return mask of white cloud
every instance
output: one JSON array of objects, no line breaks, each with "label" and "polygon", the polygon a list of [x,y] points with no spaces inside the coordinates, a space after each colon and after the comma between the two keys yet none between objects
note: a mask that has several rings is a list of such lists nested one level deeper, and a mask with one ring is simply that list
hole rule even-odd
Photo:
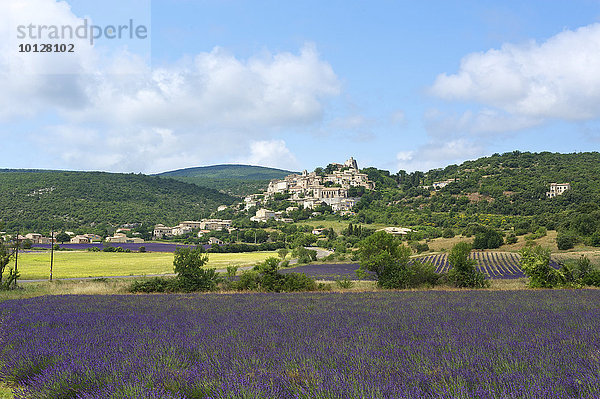
[{"label": "white cloud", "polygon": [[560,118],[568,120],[586,120],[600,117],[600,28],[600,24],[596,23],[573,31],[566,30],[541,43],[531,42],[523,45],[505,44],[499,49],[492,49],[483,53],[472,53],[463,58],[458,72],[454,74],[440,74],[431,89],[431,94],[447,100],[474,101],[484,105],[498,108],[510,114],[534,119],[545,118]]},{"label": "white cloud", "polygon": [[467,134],[484,136],[493,134],[518,131],[543,124],[543,119],[520,115],[513,115],[506,112],[487,108],[476,112],[469,110],[459,114],[451,114],[435,109],[431,109],[425,112],[424,117],[424,123],[427,130],[433,137],[447,137],[454,134]]},{"label": "white cloud", "polygon": [[398,169],[410,171],[420,170],[425,171],[435,168],[443,167],[455,163],[460,163],[466,160],[476,158],[484,155],[484,147],[462,138],[445,142],[439,141],[433,141],[425,144],[413,151],[402,151],[397,154],[397,163]]},{"label": "white cloud", "polygon": [[[140,57],[125,51],[107,56],[87,46],[90,50],[72,61],[81,73],[65,75],[49,75],[44,73],[45,66],[27,58],[22,68],[15,68],[7,41],[0,41],[0,119],[11,122],[24,115],[34,118],[51,115],[53,126],[43,131],[44,137],[30,136],[32,142],[68,167],[131,171],[159,171],[158,167],[171,168],[205,164],[214,159],[233,159],[241,157],[250,145],[253,163],[278,164],[285,154],[291,155],[284,144],[273,147],[278,157],[274,162],[259,150],[267,143],[280,143],[269,139],[284,128],[298,131],[320,122],[323,117],[326,101],[340,94],[340,83],[330,64],[321,59],[314,45],[306,44],[297,52],[264,53],[248,59],[240,59],[220,47],[153,69]],[[29,17],[35,23],[37,17],[46,15],[55,24],[78,24],[81,19],[74,15],[66,3],[52,0],[31,0],[31,2],[1,2],[0,7],[0,38],[11,33],[6,29],[8,13]]]},{"label": "white cloud", "polygon": [[287,147],[285,142],[282,140],[265,140],[263,141],[255,141],[250,144],[250,153],[248,157],[240,160],[241,163],[246,163],[254,165],[261,165],[290,170],[298,167],[298,163],[295,157]]},{"label": "white cloud", "polygon": [[406,119],[405,112],[402,110],[396,110],[391,114],[390,119],[393,124],[397,124],[402,125],[406,123]]}]

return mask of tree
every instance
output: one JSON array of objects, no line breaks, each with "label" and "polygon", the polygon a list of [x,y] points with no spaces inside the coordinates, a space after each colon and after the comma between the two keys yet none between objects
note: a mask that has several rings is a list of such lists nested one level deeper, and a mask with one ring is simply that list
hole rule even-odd
[{"label": "tree", "polygon": [[7,266],[11,261],[13,259],[13,255],[14,253],[10,250],[9,246],[5,245],[3,241],[0,238],[0,285],[2,282],[2,280],[4,272]]},{"label": "tree", "polygon": [[473,244],[473,249],[490,249],[499,248],[504,242],[503,238],[502,233],[493,229],[487,229],[486,231],[477,233],[475,234],[475,238]]},{"label": "tree", "polygon": [[574,247],[577,238],[570,234],[566,233],[559,233],[557,236],[557,246],[559,250],[566,250],[570,249]]},{"label": "tree", "polygon": [[287,248],[281,248],[277,250],[278,255],[281,259],[285,259],[289,251]]},{"label": "tree", "polygon": [[13,258],[15,253],[9,249],[11,248],[7,245],[0,239],[0,290],[8,290],[15,284],[17,279],[20,275],[14,269],[9,267],[8,275],[5,281],[3,281],[3,276],[6,268]]},{"label": "tree", "polygon": [[445,238],[453,238],[455,235],[454,230],[451,228],[446,228],[443,230],[442,237]]},{"label": "tree", "polygon": [[469,257],[472,249],[471,245],[465,242],[460,242],[453,246],[447,260],[451,264],[451,268],[448,274],[448,280],[457,287],[466,288],[484,288],[489,286],[490,284],[485,274],[476,269],[477,261]]},{"label": "tree", "polygon": [[402,244],[393,236],[383,231],[379,231],[371,235],[359,243],[360,250],[359,251],[360,267],[358,271],[359,277],[369,276],[367,272],[371,272],[375,273],[379,286],[386,288],[410,288],[425,285],[436,285],[438,277],[431,265],[410,259],[412,252],[410,248]]},{"label": "tree", "polygon": [[62,232],[58,234],[57,235],[55,238],[57,242],[64,243],[68,241],[70,241],[70,237],[67,233],[63,232]]},{"label": "tree", "polygon": [[524,272],[529,278],[529,286],[535,288],[550,288],[554,287],[560,283],[560,276],[557,270],[553,269],[550,265],[551,254],[550,249],[541,247],[540,244],[536,246],[527,246],[520,251],[521,258],[520,263]]},{"label": "tree", "polygon": [[208,261],[208,256],[201,245],[195,248],[179,248],[174,255],[174,270],[177,275],[178,283],[178,289],[182,291],[207,291],[216,289],[220,279],[215,269],[204,269],[203,267]]}]

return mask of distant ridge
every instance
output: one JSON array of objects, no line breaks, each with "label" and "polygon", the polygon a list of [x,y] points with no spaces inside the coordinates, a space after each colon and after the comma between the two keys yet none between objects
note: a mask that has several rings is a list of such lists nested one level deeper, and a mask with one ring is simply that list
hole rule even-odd
[{"label": "distant ridge", "polygon": [[164,172],[157,175],[172,177],[178,176],[185,177],[203,177],[219,179],[233,179],[256,180],[274,179],[283,177],[296,172],[273,168],[258,166],[238,164],[221,164],[209,166],[187,168]]},{"label": "distant ridge", "polygon": [[170,178],[204,187],[215,189],[230,195],[243,196],[259,192],[266,189],[269,181],[273,179],[280,179],[288,175],[296,172],[273,168],[258,166],[234,164],[223,164],[210,166],[188,168],[165,172],[158,174],[158,176]]}]

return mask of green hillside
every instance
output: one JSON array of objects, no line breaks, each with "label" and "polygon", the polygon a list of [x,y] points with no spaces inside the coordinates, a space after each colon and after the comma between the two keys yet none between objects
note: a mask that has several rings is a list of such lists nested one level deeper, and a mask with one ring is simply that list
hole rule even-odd
[{"label": "green hillside", "polygon": [[242,165],[217,165],[213,166],[199,167],[183,169],[161,173],[159,176],[172,178],[180,181],[214,189],[221,191],[230,195],[243,196],[263,191],[267,186],[269,181],[273,179],[280,179],[294,172],[283,170],[258,166]]},{"label": "green hillside", "polygon": [[[402,170],[395,174],[373,168],[363,169],[376,183],[376,190],[365,193],[355,208],[359,222],[430,226],[434,228],[453,228],[461,231],[470,224],[477,223],[504,230],[535,232],[540,227],[559,231],[559,237],[571,237],[576,242],[583,242],[593,245],[600,244],[600,153],[596,152],[565,154],[544,152],[534,153],[514,151],[509,153],[500,154],[424,172],[407,173]],[[570,183],[571,189],[553,199],[546,196],[550,183]],[[456,178],[438,191],[432,187],[434,183]]]},{"label": "green hillside", "polygon": [[74,228],[105,223],[116,225],[143,222],[149,225],[157,223],[171,224],[187,219],[196,219],[206,216],[220,205],[234,203],[234,198],[214,190],[169,179],[136,174],[122,174],[99,172],[33,171],[16,171],[0,170],[0,219],[3,223],[3,228],[10,230],[17,228],[24,230],[48,229],[52,225],[58,228]]}]

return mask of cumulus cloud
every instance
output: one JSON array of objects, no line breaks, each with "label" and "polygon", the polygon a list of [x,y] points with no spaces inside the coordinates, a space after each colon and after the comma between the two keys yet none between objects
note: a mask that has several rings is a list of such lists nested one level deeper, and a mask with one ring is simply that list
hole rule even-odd
[{"label": "cumulus cloud", "polygon": [[573,31],[565,30],[542,43],[530,42],[522,45],[506,44],[499,49],[492,49],[485,52],[469,54],[462,59],[458,72],[454,74],[440,74],[431,88],[431,94],[446,100],[473,101],[505,111],[511,114],[530,118],[578,120],[586,120],[600,117],[600,28],[600,24],[596,23]]},{"label": "cumulus cloud", "polygon": [[[107,55],[90,46],[80,46],[88,50],[70,61],[78,72],[73,74],[49,75],[46,70],[50,64],[35,64],[35,58],[15,59],[5,40],[0,42],[0,121],[13,121],[23,116],[52,115],[53,125],[44,131],[44,139],[31,135],[32,141],[70,167],[130,171],[159,171],[162,164],[167,168],[205,164],[213,159],[236,159],[251,149],[250,159],[255,163],[272,164],[282,161],[284,155],[291,155],[283,143],[269,139],[283,128],[302,129],[322,121],[326,100],[340,94],[340,83],[330,64],[323,60],[314,45],[307,43],[297,52],[264,53],[247,59],[241,59],[219,47],[153,69],[138,55],[123,51]],[[28,16],[35,24],[37,16],[48,16],[52,23],[76,25],[81,22],[65,2],[50,0],[32,0],[28,2],[1,2],[0,7],[0,36],[9,35],[6,15]],[[271,162],[260,150],[270,142],[279,160]]]},{"label": "cumulus cloud", "polygon": [[506,112],[492,109],[485,109],[474,112],[475,111],[468,110],[458,114],[451,114],[435,109],[430,109],[424,113],[424,125],[432,137],[446,137],[453,134],[462,134],[467,133],[472,135],[487,136],[485,135],[516,131],[532,127],[537,126],[543,123],[543,119],[520,115],[513,115]]},{"label": "cumulus cloud", "polygon": [[265,140],[263,141],[255,141],[250,144],[250,152],[249,156],[240,160],[241,163],[246,163],[254,165],[261,165],[290,170],[298,167],[298,161],[288,148],[283,140]]},{"label": "cumulus cloud", "polygon": [[390,119],[393,124],[395,124],[402,125],[406,123],[406,119],[405,112],[402,110],[396,110],[390,115]]},{"label": "cumulus cloud", "polygon": [[409,171],[417,171],[415,170],[426,171],[435,168],[443,167],[455,163],[460,163],[466,160],[476,158],[484,155],[484,148],[477,143],[462,138],[445,142],[429,142],[413,151],[402,151],[397,154],[397,163],[398,169]]},{"label": "cumulus cloud", "polygon": [[75,110],[68,116],[85,120],[101,118],[109,113],[116,123],[137,123],[152,126],[170,127],[177,126],[194,126],[230,128],[261,127],[278,127],[311,123],[321,118],[323,111],[322,99],[339,94],[339,83],[329,64],[320,60],[313,45],[304,45],[299,54],[283,53],[242,61],[218,47],[207,53],[202,53],[189,60],[183,60],[175,65],[152,70],[147,74],[121,80],[109,74],[102,76],[94,82],[94,91],[89,94],[94,106]]}]

